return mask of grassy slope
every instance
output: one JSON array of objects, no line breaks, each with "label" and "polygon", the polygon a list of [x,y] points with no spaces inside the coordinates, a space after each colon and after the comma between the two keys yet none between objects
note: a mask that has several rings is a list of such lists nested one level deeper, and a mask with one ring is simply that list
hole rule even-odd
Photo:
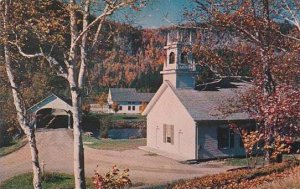
[{"label": "grassy slope", "polygon": [[135,149],[139,147],[140,146],[145,146],[146,144],[146,140],[145,138],[135,139],[118,139],[120,140],[114,139],[97,139],[93,137],[84,136],[83,139],[83,140],[87,146],[92,148],[104,150],[115,150],[120,151],[124,150]]},{"label": "grassy slope", "polygon": [[19,139],[13,142],[11,142],[11,144],[7,146],[3,147],[0,148],[0,157],[4,156],[18,150],[19,149],[24,146],[27,142],[27,140],[25,139]]},{"label": "grassy slope", "polygon": [[[56,188],[65,189],[70,189],[74,188],[74,178],[72,175],[59,173],[47,173],[43,179],[42,186],[43,188],[52,189],[58,189]],[[32,173],[26,173],[11,178],[5,181],[0,185],[0,189],[32,189]],[[87,179],[87,188],[93,188],[92,185],[91,179]]]}]

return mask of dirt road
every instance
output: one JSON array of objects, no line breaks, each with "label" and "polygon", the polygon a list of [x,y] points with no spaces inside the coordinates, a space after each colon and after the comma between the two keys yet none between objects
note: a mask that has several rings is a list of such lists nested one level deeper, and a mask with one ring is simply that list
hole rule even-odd
[{"label": "dirt road", "polygon": [[[145,183],[149,184],[160,183],[183,178],[188,178],[221,172],[226,170],[229,167],[218,166],[214,168],[207,166],[187,165],[179,163],[174,160],[160,156],[147,156],[146,152],[138,149],[122,151],[98,150],[85,147],[85,163],[86,175],[90,177],[92,176],[97,165],[99,165],[99,173],[106,173],[113,165],[117,165],[120,168],[130,168],[130,177],[134,183]],[[45,170],[53,172],[73,173],[73,141],[71,131],[64,129],[57,129],[40,132],[37,132],[37,140],[38,144],[40,161],[44,161],[45,165]],[[23,148],[11,154],[0,158],[0,182],[15,175],[31,171],[30,152],[27,144]]]}]

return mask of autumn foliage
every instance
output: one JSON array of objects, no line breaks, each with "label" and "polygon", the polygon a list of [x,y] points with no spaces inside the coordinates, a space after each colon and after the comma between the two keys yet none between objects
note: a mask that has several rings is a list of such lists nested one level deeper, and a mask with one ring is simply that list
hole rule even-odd
[{"label": "autumn foliage", "polygon": [[248,136],[243,135],[245,147],[247,147],[249,141],[251,146],[253,141],[249,140],[254,136],[255,140],[260,140],[263,144],[262,149],[271,153],[269,158],[274,159],[284,153],[288,153],[290,150],[290,146],[293,142],[299,135],[299,127],[300,97],[300,93],[299,89],[293,87],[285,84],[281,84],[276,87],[276,91],[267,96],[262,93],[258,93],[259,89],[254,87],[249,91],[241,96],[241,106],[240,108],[250,113],[255,118],[258,125],[258,131],[255,133],[248,133],[247,132]]},{"label": "autumn foliage", "polygon": [[93,179],[94,188],[97,189],[110,189],[115,188],[113,189],[129,188],[131,185],[131,180],[130,180],[128,172],[129,172],[129,169],[125,169],[121,172],[117,167],[118,166],[114,165],[111,170],[112,171],[107,172],[104,176],[100,175],[96,169],[92,179]]},{"label": "autumn foliage", "polygon": [[169,188],[177,189],[196,188],[204,188],[235,189],[246,189],[258,186],[266,182],[270,182],[287,177],[295,172],[294,167],[298,166],[298,163],[291,160],[279,164],[271,165],[257,169],[249,169],[230,171],[223,173],[212,175],[202,177],[180,182],[168,187]]},{"label": "autumn foliage", "polygon": [[232,107],[227,107],[225,111],[230,111],[234,110],[248,112],[256,122],[257,126],[257,132],[251,132],[243,135],[244,143],[248,153],[254,148],[253,146],[260,142],[260,149],[263,150],[265,157],[270,160],[278,158],[283,153],[289,152],[289,145],[299,136],[300,120],[300,101],[299,78],[300,69],[299,62],[299,34],[300,30],[298,18],[291,16],[299,13],[300,7],[296,1],[271,1],[267,0],[261,1],[254,1],[248,0],[241,2],[235,1],[193,0],[197,6],[196,11],[188,12],[187,15],[198,29],[203,31],[198,36],[197,43],[194,48],[194,52],[200,61],[201,65],[207,68],[211,74],[205,74],[214,79],[217,79],[226,77],[233,78],[247,82],[253,87],[241,94],[238,103],[234,103]]},{"label": "autumn foliage", "polygon": [[118,112],[119,108],[119,104],[117,102],[113,102],[112,107],[112,109],[116,112]]}]

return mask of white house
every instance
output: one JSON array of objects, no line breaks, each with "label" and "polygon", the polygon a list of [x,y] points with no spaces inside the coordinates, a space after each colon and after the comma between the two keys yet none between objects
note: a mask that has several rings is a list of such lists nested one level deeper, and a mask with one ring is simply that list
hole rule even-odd
[{"label": "white house", "polygon": [[179,31],[175,42],[169,39],[165,48],[167,52],[167,60],[161,73],[164,81],[159,89],[147,106],[142,115],[147,115],[147,149],[152,150],[157,153],[168,154],[171,158],[188,160],[197,159],[212,159],[220,157],[237,156],[244,155],[244,150],[241,141],[240,136],[234,133],[228,126],[229,122],[234,122],[242,126],[250,126],[249,116],[245,113],[237,113],[226,116],[222,114],[218,107],[223,103],[227,103],[227,100],[237,96],[237,91],[247,88],[248,84],[238,82],[227,84],[222,86],[222,81],[219,85],[214,86],[214,90],[202,91],[195,90],[195,68],[193,64],[192,56],[186,50],[191,48],[192,37],[190,35],[190,40],[183,40],[183,36]]},{"label": "white house", "polygon": [[[130,114],[140,114],[143,110],[143,106],[149,103],[149,102],[154,95],[154,93],[139,93],[133,88],[110,88],[109,91],[108,97],[109,113]],[[118,107],[118,111],[116,112],[114,111],[113,106],[114,102]]]}]

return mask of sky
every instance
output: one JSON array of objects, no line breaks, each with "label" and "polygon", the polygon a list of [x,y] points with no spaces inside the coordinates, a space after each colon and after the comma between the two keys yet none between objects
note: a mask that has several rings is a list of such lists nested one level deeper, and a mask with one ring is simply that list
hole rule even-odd
[{"label": "sky", "polygon": [[[149,4],[139,11],[128,10],[122,12],[126,12],[127,17],[132,21],[135,26],[141,26],[144,28],[156,28],[164,26],[168,26],[176,24],[181,23],[183,19],[182,15],[184,11],[187,7],[189,10],[192,6],[191,0],[149,0]],[[121,17],[121,14],[117,14],[118,17]]]}]

